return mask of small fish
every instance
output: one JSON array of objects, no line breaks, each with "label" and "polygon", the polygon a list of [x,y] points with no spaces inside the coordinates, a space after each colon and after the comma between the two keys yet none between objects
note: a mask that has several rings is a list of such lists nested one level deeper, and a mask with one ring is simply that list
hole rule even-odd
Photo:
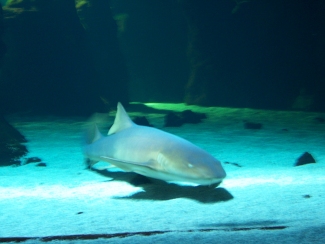
[{"label": "small fish", "polygon": [[107,136],[103,136],[99,131],[95,124],[88,131],[86,141],[86,145],[82,148],[90,168],[99,161],[105,161],[125,171],[137,173],[141,175],[170,182],[183,183],[181,182],[193,183],[199,185],[219,185],[226,176],[226,174],[220,162],[207,152],[188,141],[182,138],[155,128],[144,126],[139,126],[132,122],[122,105],[118,102],[116,117],[113,125],[110,129]]}]

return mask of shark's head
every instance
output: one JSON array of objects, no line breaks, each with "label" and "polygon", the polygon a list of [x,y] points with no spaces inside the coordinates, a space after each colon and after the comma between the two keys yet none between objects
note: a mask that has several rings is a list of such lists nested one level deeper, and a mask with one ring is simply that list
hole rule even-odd
[{"label": "shark's head", "polygon": [[192,171],[193,175],[194,175],[198,178],[209,181],[213,182],[216,181],[221,181],[226,177],[226,173],[218,160],[209,155],[208,156],[210,157],[203,157],[197,160],[193,159],[190,160],[190,163],[188,163],[188,167],[193,170]]},{"label": "shark's head", "polygon": [[211,155],[205,151],[191,144],[191,150],[186,150],[182,152],[177,151],[177,155],[170,153],[162,154],[158,155],[158,161],[161,166],[171,173],[173,172],[180,177],[179,181],[189,182],[198,184],[203,185],[209,185],[219,183],[226,177],[226,173],[222,166],[220,162]]}]

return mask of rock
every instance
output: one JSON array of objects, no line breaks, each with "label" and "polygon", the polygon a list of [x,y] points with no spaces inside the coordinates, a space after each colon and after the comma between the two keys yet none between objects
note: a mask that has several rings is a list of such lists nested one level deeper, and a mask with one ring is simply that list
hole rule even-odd
[{"label": "rock", "polygon": [[184,123],[183,118],[180,117],[180,116],[173,112],[169,112],[169,113],[165,115],[165,119],[164,126],[167,127],[179,127],[183,125]]},{"label": "rock", "polygon": [[302,198],[308,198],[306,199],[311,198],[311,195],[307,194],[306,194],[302,196],[304,197]]},{"label": "rock", "polygon": [[202,118],[203,119],[207,118],[206,114],[202,113],[196,113],[190,110],[185,110],[180,113],[170,112],[165,116],[165,127],[179,127],[183,125],[185,123],[196,124],[202,122]]},{"label": "rock", "polygon": [[313,157],[310,153],[306,152],[300,156],[296,161],[295,165],[293,166],[299,166],[307,164],[316,163],[315,159]]},{"label": "rock", "polygon": [[184,123],[188,123],[195,124],[202,122],[202,118],[203,119],[207,118],[206,114],[202,113],[196,113],[190,110],[185,110],[181,112],[181,116],[184,122]]},{"label": "rock", "polygon": [[26,142],[26,140],[24,136],[7,122],[4,118],[0,116],[0,166],[19,165],[20,163],[19,158],[27,154],[28,151],[25,145],[24,145],[20,143]]},{"label": "rock", "polygon": [[153,127],[153,125],[151,125],[145,116],[138,116],[140,117],[135,117],[133,120],[133,122],[137,124],[138,125]]}]

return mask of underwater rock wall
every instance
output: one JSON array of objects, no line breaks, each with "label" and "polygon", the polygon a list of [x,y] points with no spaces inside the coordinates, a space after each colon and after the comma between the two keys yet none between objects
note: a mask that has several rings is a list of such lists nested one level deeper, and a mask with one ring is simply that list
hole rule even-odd
[{"label": "underwater rock wall", "polygon": [[86,33],[92,56],[98,80],[98,86],[97,88],[100,92],[101,99],[109,106],[115,108],[117,101],[127,105],[129,101],[128,94],[128,80],[129,80],[127,68],[122,54],[120,49],[120,45],[117,38],[117,26],[111,12],[110,1],[87,0],[77,0],[76,2],[77,12]]},{"label": "underwater rock wall", "polygon": [[[20,143],[26,142],[26,138],[22,135],[13,127],[6,121],[2,115],[3,111],[0,109],[0,167],[19,163],[19,158],[25,155],[28,151],[26,147]],[[6,47],[1,38],[0,39],[0,64],[2,63],[2,59],[6,51]],[[3,34],[4,30],[3,21],[3,17],[2,8],[0,8],[0,38]]]},{"label": "underwater rock wall", "polygon": [[[0,109],[6,113],[24,110],[30,110],[60,114],[88,114],[97,111],[105,111],[115,106],[117,101],[127,104],[129,100],[145,102],[184,102],[195,105],[291,110],[325,111],[325,1],[321,0],[277,0],[271,1],[243,0],[168,0],[164,1],[148,0],[109,0],[105,1],[85,0],[10,0],[3,9],[5,30],[3,38],[7,51],[3,59],[0,75]],[[0,44],[0,50],[5,50],[5,46]]]},{"label": "underwater rock wall", "polygon": [[274,109],[289,109],[325,111],[325,46],[325,1],[292,0],[258,1],[237,1],[230,0],[210,1],[180,0],[188,23],[189,39],[188,53],[191,66],[190,76],[186,88],[185,101],[189,104],[209,105]]},{"label": "underwater rock wall", "polygon": [[[78,17],[74,0],[38,0],[34,1],[28,0],[22,0],[18,1],[12,0],[3,8],[4,14],[4,23],[6,27],[4,38],[8,51],[4,58],[0,76],[0,92],[1,106],[5,113],[23,110],[32,110],[38,112],[73,115],[74,114],[87,114],[108,109],[103,101],[109,101],[110,95],[114,93],[113,102],[115,107],[116,96],[127,102],[127,92],[117,88],[122,85],[124,87],[125,80],[122,81],[116,77],[102,74],[103,68],[98,69],[99,65],[109,67],[112,62],[101,58],[94,52],[91,38],[87,34]],[[114,31],[109,27],[104,31],[114,35]],[[110,45],[110,49],[115,50],[116,46]]]},{"label": "underwater rock wall", "polygon": [[187,26],[180,6],[177,0],[166,0],[162,1],[152,0],[111,0],[112,11],[115,19],[119,25],[119,39],[121,46],[128,68],[130,80],[129,86],[130,92],[130,98],[132,101],[149,102],[183,102],[184,90],[188,77],[189,70],[189,66],[186,53],[187,45]]}]

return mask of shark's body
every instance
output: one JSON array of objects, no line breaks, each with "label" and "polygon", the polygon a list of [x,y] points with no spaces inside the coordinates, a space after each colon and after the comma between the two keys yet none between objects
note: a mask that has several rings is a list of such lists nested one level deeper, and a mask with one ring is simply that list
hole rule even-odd
[{"label": "shark's body", "polygon": [[219,161],[207,152],[184,139],[166,132],[153,128],[134,124],[129,117],[120,103],[118,103],[117,112],[114,123],[108,133],[107,138],[101,135],[96,126],[94,126],[83,149],[85,157],[91,161],[90,166],[98,161],[104,161],[124,170],[134,172],[146,176],[170,182],[187,182],[202,185],[207,185],[218,184],[222,181],[226,174]]}]

